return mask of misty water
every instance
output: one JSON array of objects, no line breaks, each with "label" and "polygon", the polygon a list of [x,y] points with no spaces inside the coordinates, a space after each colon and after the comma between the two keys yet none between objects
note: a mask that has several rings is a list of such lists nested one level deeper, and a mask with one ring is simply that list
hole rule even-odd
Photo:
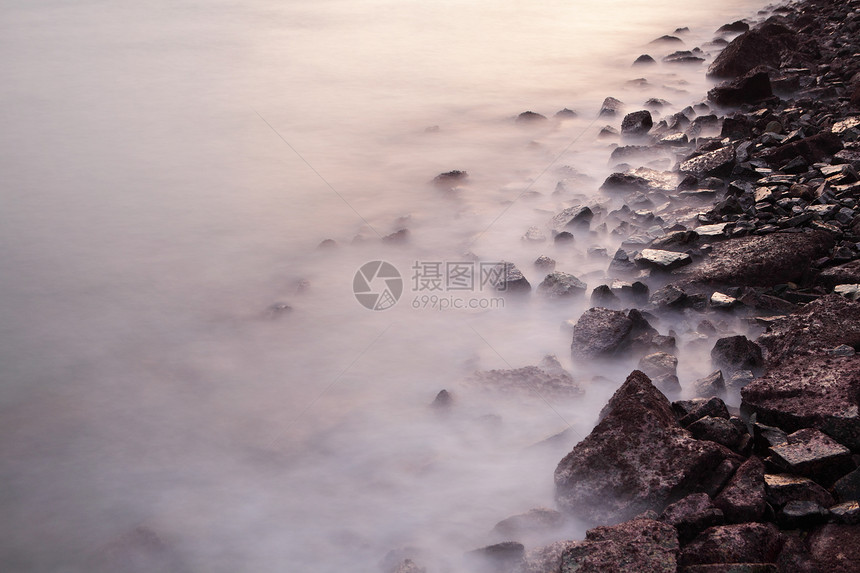
[{"label": "misty water", "polygon": [[[651,96],[670,101],[664,115],[700,101],[708,86],[703,67],[630,68],[641,52],[660,58],[680,46],[648,46],[651,40],[686,25],[685,47],[704,45],[720,24],[755,14],[765,3],[754,0],[559,1],[411,0],[68,2],[37,0],[0,6],[0,94],[3,120],[0,147],[0,552],[3,571],[85,571],[93,552],[139,526],[156,532],[194,572],[375,572],[389,549],[417,547],[431,571],[459,571],[461,553],[499,540],[489,532],[497,521],[536,506],[553,507],[553,471],[560,458],[591,430],[600,408],[636,363],[595,366],[570,360],[570,334],[560,326],[587,309],[587,296],[571,302],[505,299],[503,308],[436,311],[412,282],[415,262],[514,261],[535,287],[544,276],[531,263],[545,254],[593,288],[604,281],[608,261],[585,256],[589,246],[617,249],[620,237],[586,233],[564,248],[520,239],[531,225],[545,231],[554,212],[592,197],[612,168],[598,130],[621,119],[595,119],[604,96],[615,96],[635,111]],[[547,354],[555,354],[587,392],[569,400],[528,391],[490,392],[466,383],[473,371],[536,365]],[[353,295],[353,276],[363,263],[389,260],[403,276],[404,290],[398,304],[385,311],[366,310]],[[708,373],[704,350],[680,347],[682,385]],[[429,184],[435,175],[464,169],[470,176],[452,193]],[[548,538],[525,539],[528,545],[581,536],[585,528],[574,522]],[[447,415],[428,406],[443,387],[456,398]],[[513,119],[528,109],[551,120],[526,127]],[[410,232],[405,244],[383,243],[380,238],[405,227]],[[456,296],[484,301],[497,295],[476,289]],[[659,324],[683,337],[690,324]],[[577,110],[575,119],[553,118],[563,107]],[[566,429],[565,437],[550,444],[534,445]],[[336,248],[317,248],[324,239],[336,240]],[[648,88],[625,83],[646,76]]]}]

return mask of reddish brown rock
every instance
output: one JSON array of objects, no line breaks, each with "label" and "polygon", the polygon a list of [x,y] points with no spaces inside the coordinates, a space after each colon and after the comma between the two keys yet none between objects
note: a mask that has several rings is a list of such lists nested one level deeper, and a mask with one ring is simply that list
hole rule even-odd
[{"label": "reddish brown rock", "polygon": [[830,288],[840,284],[860,284],[860,259],[854,261],[825,269],[818,275],[818,281],[823,285]]},{"label": "reddish brown rock", "polygon": [[707,528],[725,523],[723,512],[714,505],[710,497],[705,493],[696,493],[688,496],[679,501],[669,505],[660,516],[659,520],[676,528],[681,543],[686,544]]},{"label": "reddish brown rock", "polygon": [[692,493],[704,490],[704,484],[724,461],[738,456],[716,443],[696,440],[676,422],[668,401],[642,372],[635,370],[613,396],[601,414],[601,420],[591,433],[560,462],[555,472],[556,498],[562,509],[592,523],[613,523],[636,516],[647,510],[662,511],[666,505]]},{"label": "reddish brown rock", "polygon": [[766,511],[765,488],[765,467],[761,460],[755,457],[751,457],[740,467],[727,485],[714,500],[714,505],[722,511],[728,523],[740,523],[760,520]]},{"label": "reddish brown rock", "polygon": [[691,565],[725,563],[775,563],[783,546],[784,538],[775,525],[768,523],[748,523],[735,525],[717,526],[706,530],[683,549],[679,557],[679,563],[682,567]]},{"label": "reddish brown rock", "polygon": [[[860,354],[849,357],[808,356],[795,357],[781,366],[772,369],[764,376],[753,381],[741,390],[742,406],[745,411],[756,413],[758,421],[791,432],[804,428],[816,428],[856,451],[860,450]],[[811,314],[810,321],[822,320]],[[781,341],[773,340],[772,345]]]},{"label": "reddish brown rock", "polygon": [[848,449],[831,438],[817,430],[810,428],[806,428],[788,435],[787,443],[773,446],[771,460],[775,465],[792,474],[808,477],[825,486],[830,486],[835,481],[849,472],[855,467]]},{"label": "reddish brown rock", "polygon": [[732,78],[742,76],[757,66],[766,65],[773,67],[779,67],[781,49],[779,44],[772,37],[757,30],[752,30],[735,38],[715,59],[708,69],[708,76],[722,78]]},{"label": "reddish brown rock", "polygon": [[761,236],[754,236],[731,239],[715,244],[710,257],[698,265],[674,272],[693,282],[707,284],[728,284],[734,286],[767,286],[801,279],[813,261],[829,254],[835,242],[829,234],[817,231],[808,233],[777,233]]},{"label": "reddish brown rock", "polygon": [[810,555],[818,567],[818,571],[825,571],[829,573],[856,573],[860,567],[860,525],[844,525],[828,524],[818,529],[811,534],[808,543]]},{"label": "reddish brown rock", "polygon": [[739,106],[745,103],[755,103],[760,102],[773,96],[770,80],[767,72],[752,70],[740,78],[719,85],[708,92],[708,98],[719,106]]},{"label": "reddish brown rock", "polygon": [[829,132],[825,132],[791,143],[772,148],[761,155],[772,167],[777,167],[801,155],[809,164],[821,161],[843,149],[842,140],[836,135]]},{"label": "reddish brown rock", "polygon": [[609,571],[616,573],[675,573],[677,569],[677,557],[679,545],[675,527],[651,519],[636,519],[610,527],[597,527],[587,532],[585,541],[568,548],[562,555],[561,573],[603,573]]},{"label": "reddish brown rock", "polygon": [[819,354],[843,344],[860,349],[860,302],[852,301],[838,295],[831,294],[813,301],[791,315],[773,321],[766,332],[756,342],[767,350],[767,363],[773,366],[783,363],[787,358],[812,354]]}]

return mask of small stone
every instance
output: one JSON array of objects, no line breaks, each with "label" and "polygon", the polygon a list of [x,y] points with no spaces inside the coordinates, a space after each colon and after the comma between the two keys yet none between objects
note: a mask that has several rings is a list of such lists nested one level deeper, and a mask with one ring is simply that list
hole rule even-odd
[{"label": "small stone", "polygon": [[576,277],[570,274],[556,271],[546,276],[537,289],[538,294],[542,295],[549,298],[564,298],[584,294],[587,289],[587,285]]},{"label": "small stone", "polygon": [[707,398],[713,396],[721,396],[725,394],[726,388],[722,371],[718,370],[708,376],[695,381],[692,386],[695,395],[703,398]]},{"label": "small stone", "polygon": [[635,66],[642,66],[656,64],[656,62],[654,58],[647,54],[643,54],[636,59],[633,64]]},{"label": "small stone", "polygon": [[689,264],[693,261],[689,254],[671,251],[652,249],[643,249],[638,256],[635,257],[635,261],[641,265],[646,266],[665,271],[672,270]]},{"label": "small stone", "polygon": [[556,266],[556,261],[549,257],[541,255],[534,262],[534,266],[540,270],[552,272]]},{"label": "small stone", "polygon": [[720,308],[724,309],[731,308],[737,305],[739,301],[735,298],[725,294],[718,292],[714,292],[711,296],[709,300],[710,304],[713,308]]},{"label": "small stone", "polygon": [[547,119],[546,117],[538,113],[530,111],[525,111],[518,115],[516,121],[518,123],[538,123],[546,121]]}]

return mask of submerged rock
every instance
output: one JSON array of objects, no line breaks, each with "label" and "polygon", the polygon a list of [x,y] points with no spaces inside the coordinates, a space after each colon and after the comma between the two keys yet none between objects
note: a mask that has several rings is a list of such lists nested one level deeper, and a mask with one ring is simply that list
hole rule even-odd
[{"label": "submerged rock", "polygon": [[713,442],[696,440],[676,422],[668,400],[641,371],[634,371],[612,397],[602,413],[602,418],[593,431],[560,462],[555,472],[556,498],[561,508],[591,522],[611,523],[630,518],[648,510],[662,511],[666,505],[696,491],[703,491],[701,484],[724,460],[735,456],[729,450]]},{"label": "submerged rock", "polygon": [[642,136],[648,133],[654,124],[650,112],[646,110],[633,112],[626,115],[623,120],[621,126],[621,131],[622,135],[635,136]]},{"label": "submerged rock", "polygon": [[539,365],[518,368],[483,371],[476,372],[470,381],[472,385],[476,385],[486,389],[505,392],[522,392],[529,393],[536,392],[542,396],[572,396],[582,394],[582,389],[574,379],[561,365],[555,357],[550,355],[544,358]]},{"label": "submerged rock", "polygon": [[711,358],[714,366],[729,374],[739,371],[761,371],[764,365],[764,361],[761,349],[757,344],[749,340],[742,335],[720,338],[715,344],[711,352]]},{"label": "submerged rock", "polygon": [[550,298],[565,298],[584,295],[587,289],[587,284],[583,282],[573,275],[566,273],[557,271],[547,275],[537,288],[538,294]]}]

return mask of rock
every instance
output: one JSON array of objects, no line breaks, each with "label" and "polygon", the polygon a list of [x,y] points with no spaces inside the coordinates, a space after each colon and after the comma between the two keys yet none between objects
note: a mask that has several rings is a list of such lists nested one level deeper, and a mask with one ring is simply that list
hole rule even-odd
[{"label": "rock", "polygon": [[640,265],[664,271],[669,271],[692,263],[692,258],[688,254],[664,250],[650,249],[644,249],[633,259]]},{"label": "rock", "polygon": [[526,111],[519,114],[516,119],[516,123],[540,123],[544,122],[548,119],[541,114],[530,111]]},{"label": "rock", "polygon": [[714,505],[722,511],[728,523],[740,523],[758,521],[764,516],[766,508],[765,487],[765,467],[761,460],[753,456],[741,465],[726,486],[714,500]]},{"label": "rock", "polygon": [[765,65],[778,68],[780,63],[780,46],[771,37],[757,30],[751,30],[735,38],[715,59],[708,69],[708,76],[719,78],[733,78],[741,76],[758,66]]},{"label": "rock", "polygon": [[554,240],[555,244],[561,244],[572,243],[575,239],[572,233],[567,231],[563,231],[555,235]]},{"label": "rock", "polygon": [[817,503],[810,501],[789,501],[782,509],[779,513],[777,520],[782,528],[787,529],[807,529],[827,521],[829,517],[829,511]]},{"label": "rock", "polygon": [[761,423],[773,425],[790,432],[805,428],[815,428],[831,436],[841,443],[860,452],[860,413],[860,356],[848,357],[825,357],[821,356],[795,357],[772,369],[764,376],[748,384],[741,392],[743,410],[754,412]]},{"label": "rock", "polygon": [[809,552],[817,567],[817,571],[825,571],[829,573],[856,573],[857,565],[860,561],[860,527],[847,525],[827,524],[812,532],[808,540]]},{"label": "rock", "polygon": [[427,573],[426,568],[420,567],[414,562],[410,559],[405,559],[394,569],[393,569],[392,573]]},{"label": "rock", "polygon": [[623,312],[597,307],[588,310],[581,316],[574,328],[573,340],[571,348],[574,358],[603,358],[613,356],[625,347],[634,324]]},{"label": "rock", "polygon": [[682,550],[679,556],[679,564],[683,567],[700,564],[727,563],[775,563],[784,543],[783,536],[772,523],[746,523],[741,524],[717,526],[707,529]]},{"label": "rock", "polygon": [[522,240],[535,243],[547,241],[547,236],[538,226],[532,226],[527,229],[527,232],[523,235]]},{"label": "rock", "polygon": [[711,307],[721,309],[728,309],[736,306],[740,302],[735,298],[719,292],[714,292],[711,296],[709,300]]},{"label": "rock", "polygon": [[652,45],[665,44],[683,44],[683,40],[675,36],[668,35],[664,35],[648,43]]},{"label": "rock", "polygon": [[834,244],[832,236],[825,232],[816,231],[808,233],[773,233],[768,235],[734,238],[714,244],[708,259],[681,274],[693,282],[708,284],[726,284],[736,286],[767,286],[799,280],[814,261],[828,255]]},{"label": "rock", "polygon": [[485,389],[508,393],[512,392],[531,393],[537,392],[540,396],[552,396],[567,397],[580,395],[583,391],[576,381],[560,364],[554,356],[546,356],[539,365],[512,369],[502,369],[476,372],[469,381],[472,385],[479,386]]},{"label": "rock", "polygon": [[662,511],[667,504],[697,491],[701,481],[710,476],[723,461],[734,456],[730,451],[715,443],[696,440],[676,422],[668,401],[642,372],[635,370],[615,393],[601,414],[601,420],[590,434],[576,446],[559,464],[555,472],[556,498],[561,509],[589,522],[610,523],[630,518],[648,510]]},{"label": "rock", "polygon": [[787,433],[780,428],[763,424],[756,421],[753,425],[754,446],[759,453],[767,456],[770,452],[770,448],[776,445],[787,443]]},{"label": "rock", "polygon": [[860,524],[860,504],[856,501],[851,501],[832,506],[829,509],[831,516],[835,523],[843,524],[856,525]]},{"label": "rock", "polygon": [[673,308],[677,309],[688,305],[688,295],[681,289],[675,285],[669,284],[653,293],[649,299],[650,304],[658,308]]},{"label": "rock", "polygon": [[[706,416],[723,418],[727,420],[731,417],[724,402],[719,397],[713,397],[709,399],[702,399],[687,401],[676,402],[679,406],[684,402],[690,403],[691,409],[679,419],[679,423],[685,428],[694,422]],[[673,405],[673,409],[680,412],[681,410]]]},{"label": "rock", "polygon": [[777,167],[800,156],[804,158],[809,164],[820,162],[843,149],[842,141],[836,134],[824,132],[800,140],[775,147],[763,152],[761,156],[771,167]]},{"label": "rock", "polygon": [[[844,476],[835,482],[833,489],[834,494],[840,502],[855,501],[860,501],[860,469],[857,469]],[[827,505],[825,502],[821,505]]]},{"label": "rock", "polygon": [[546,276],[537,289],[538,294],[551,299],[558,298],[565,298],[583,295],[587,289],[587,285],[576,277],[570,274],[557,271]]},{"label": "rock", "polygon": [[742,370],[759,371],[763,368],[764,364],[761,348],[755,343],[749,340],[744,335],[737,335],[718,339],[711,352],[711,357],[714,367],[719,368],[725,372],[731,373]]},{"label": "rock", "polygon": [[620,299],[612,291],[608,285],[600,285],[592,291],[592,293],[590,301],[592,306],[608,308],[614,307],[620,305]]},{"label": "rock", "polygon": [[845,343],[854,348],[860,347],[860,302],[850,301],[838,295],[832,294],[817,299],[792,314],[777,319],[771,322],[767,332],[759,337],[758,343],[768,351],[768,364],[777,365],[789,357],[820,353]]},{"label": "rock", "polygon": [[850,454],[850,450],[816,429],[805,428],[788,435],[787,443],[777,445],[771,448],[772,454],[771,459],[775,465],[791,473],[811,478],[827,487],[853,469],[853,463]]},{"label": "rock", "polygon": [[695,52],[687,50],[682,50],[671,53],[662,59],[663,62],[673,64],[680,64],[697,65],[702,63],[705,59],[694,54],[699,54],[702,52]]},{"label": "rock", "polygon": [[650,191],[650,185],[647,179],[636,175],[621,173],[613,173],[608,177],[601,186],[600,190],[606,192],[619,192],[623,193],[646,192]]},{"label": "rock", "polygon": [[493,545],[470,551],[464,555],[468,563],[479,568],[479,573],[512,573],[523,564],[525,549],[521,543],[509,541]]},{"label": "rock", "polygon": [[441,389],[431,404],[432,407],[441,409],[445,409],[451,406],[453,402],[453,399],[450,393],[446,389]]},{"label": "rock", "polygon": [[834,348],[825,350],[825,354],[830,356],[841,357],[847,357],[854,356],[856,353],[855,349],[850,346],[842,344]]},{"label": "rock", "polygon": [[611,97],[607,97],[604,101],[599,112],[599,117],[604,117],[608,116],[611,117],[617,115],[623,107],[623,103],[619,100]]},{"label": "rock", "polygon": [[633,65],[637,66],[652,65],[657,63],[654,58],[647,54],[640,55],[634,62]]},{"label": "rock", "polygon": [[540,270],[550,272],[554,271],[556,264],[555,260],[549,257],[545,256],[539,256],[534,262],[534,266]]},{"label": "rock", "polygon": [[734,393],[735,392],[739,393],[742,388],[743,388],[755,379],[755,376],[753,372],[748,370],[740,370],[731,374],[726,384],[727,390]]},{"label": "rock", "polygon": [[402,244],[407,242],[409,238],[409,233],[408,229],[401,229],[397,231],[386,236],[382,237],[382,242],[390,244]]},{"label": "rock", "polygon": [[688,159],[682,162],[679,168],[682,173],[686,173],[698,176],[728,174],[734,165],[735,161],[735,149],[730,145],[713,151],[706,152],[702,154]]},{"label": "rock", "polygon": [[733,424],[728,420],[718,417],[705,416],[685,427],[689,430],[693,437],[699,440],[706,440],[714,442],[733,450],[736,449],[741,439],[741,434]]},{"label": "rock", "polygon": [[658,519],[676,528],[680,543],[685,545],[703,531],[710,527],[724,524],[724,517],[722,511],[714,506],[709,496],[705,493],[691,494],[676,502],[667,506]]},{"label": "rock", "polygon": [[721,370],[717,370],[708,376],[695,381],[692,385],[694,395],[703,398],[708,398],[712,396],[724,396],[726,392],[724,378]]},{"label": "rock", "polygon": [[588,206],[577,205],[565,209],[553,217],[550,225],[553,230],[558,231],[581,228],[588,228],[589,224],[593,217],[593,212]]},{"label": "rock", "polygon": [[582,542],[570,541],[559,541],[554,543],[527,551],[524,558],[524,562],[521,569],[516,573],[558,573],[561,566],[561,560],[563,552],[568,549]]},{"label": "rock", "polygon": [[609,571],[620,573],[674,573],[677,569],[676,556],[679,549],[678,537],[674,527],[651,519],[635,519],[610,527],[598,527],[587,532],[585,541],[568,548],[562,554],[561,573],[601,573]]},{"label": "rock", "polygon": [[88,560],[86,570],[95,573],[183,573],[191,571],[190,567],[186,564],[177,550],[157,533],[146,526],[139,526],[134,529],[119,536],[92,554]]},{"label": "rock", "polygon": [[433,180],[434,184],[441,187],[451,187],[464,182],[468,178],[468,174],[466,171],[456,170],[443,173],[436,176]]},{"label": "rock", "polygon": [[811,501],[826,507],[833,505],[834,501],[832,496],[822,487],[808,478],[786,474],[765,474],[764,478],[766,502],[778,509],[791,501]]},{"label": "rock", "polygon": [[749,72],[742,77],[722,84],[708,91],[708,99],[718,105],[725,107],[739,106],[745,104],[754,104],[773,97],[770,79],[767,72],[754,70]]},{"label": "rock", "polygon": [[531,285],[520,270],[513,263],[503,262],[493,268],[490,280],[493,287],[500,292],[506,292],[514,294],[521,294],[531,292]]},{"label": "rock", "polygon": [[726,24],[717,29],[716,34],[732,33],[742,33],[746,32],[750,30],[750,26],[745,22],[739,20],[729,24]]},{"label": "rock", "polygon": [[650,112],[646,110],[633,112],[626,115],[623,120],[621,126],[621,131],[622,135],[635,136],[642,136],[648,133],[654,124]]},{"label": "rock", "polygon": [[547,508],[534,508],[524,513],[512,516],[501,521],[494,526],[493,532],[507,538],[514,538],[525,533],[531,533],[537,531],[543,532],[556,530],[564,524],[564,516],[559,512],[555,510]]},{"label": "rock", "polygon": [[849,285],[839,285],[834,288],[834,293],[839,295],[847,299],[854,301],[860,300],[860,284],[851,284]]},{"label": "rock", "polygon": [[826,287],[832,288],[840,284],[855,284],[860,283],[860,259],[825,269],[818,275],[818,281]]},{"label": "rock", "polygon": [[578,115],[576,111],[566,108],[564,108],[555,113],[554,117],[562,119],[567,119],[577,117]]},{"label": "rock", "polygon": [[673,355],[663,352],[656,352],[640,358],[638,368],[651,378],[669,375],[677,375],[677,369],[678,359]]}]

